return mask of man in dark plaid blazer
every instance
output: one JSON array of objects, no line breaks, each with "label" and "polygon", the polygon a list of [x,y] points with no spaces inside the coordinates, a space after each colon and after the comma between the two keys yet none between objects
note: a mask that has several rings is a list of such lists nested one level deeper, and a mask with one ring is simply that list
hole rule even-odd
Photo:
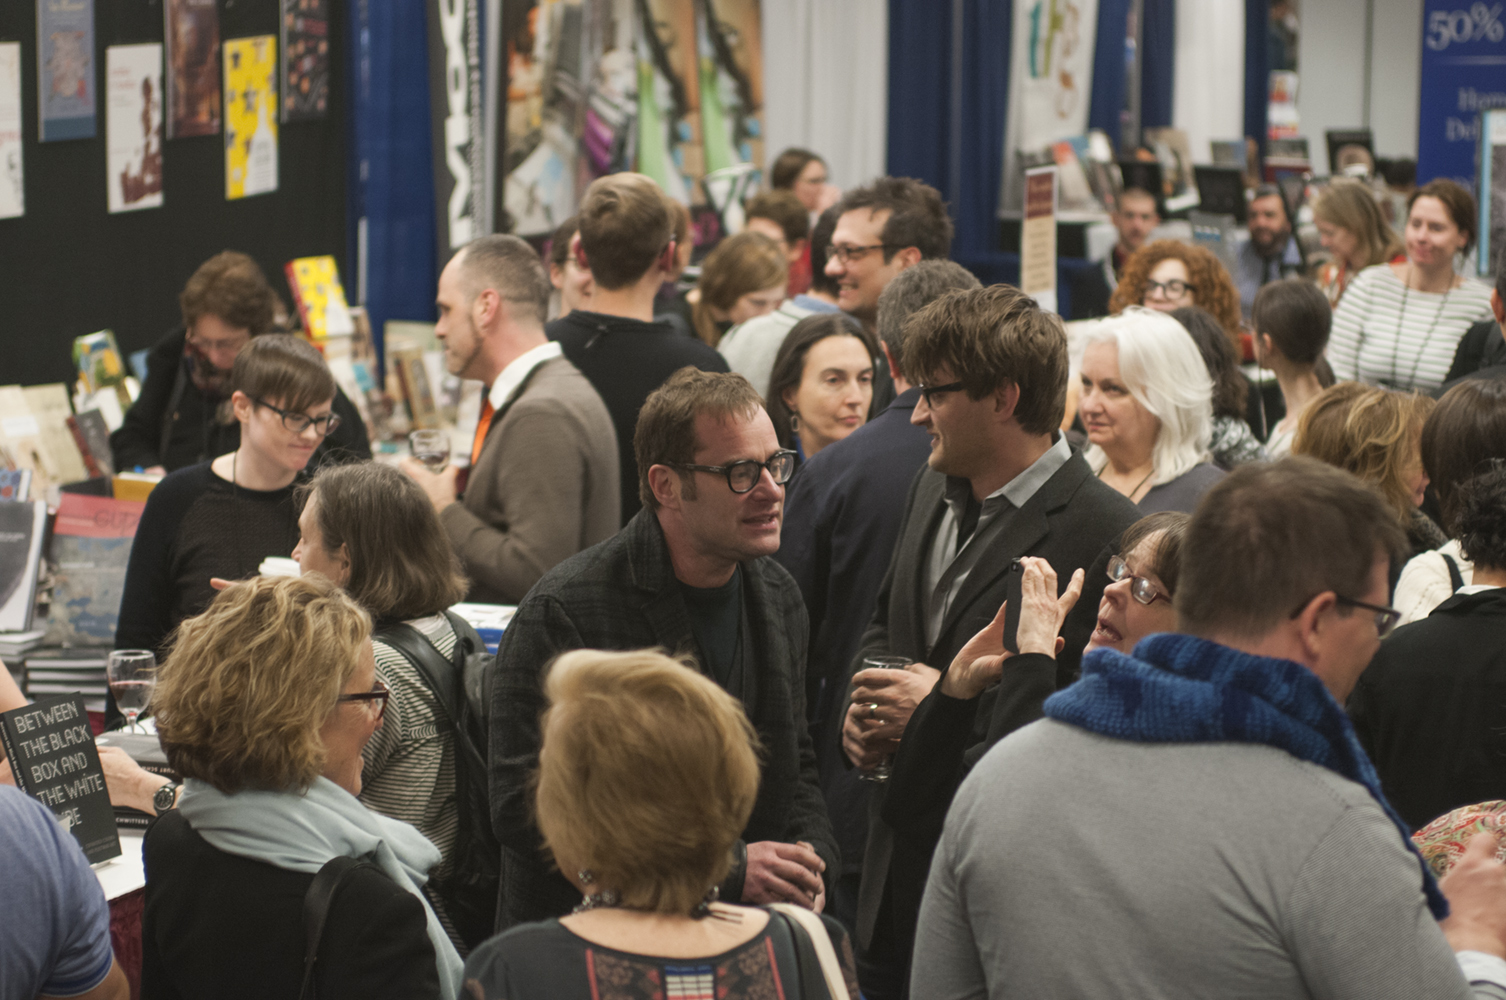
[{"label": "man in dark plaid blazer", "polygon": [[497,655],[491,715],[490,760],[492,821],[503,847],[498,929],[568,913],[582,896],[575,874],[554,871],[532,819],[531,777],[538,764],[543,669],[557,654],[574,649],[630,650],[652,646],[693,657],[701,670],[742,701],[762,745],[762,781],[732,872],[719,888],[723,900],[748,903],[787,901],[820,908],[839,867],[836,843],[824,808],[806,717],[804,677],[808,642],[808,618],[796,583],[772,557],[779,547],[784,487],[794,467],[794,454],[781,449],[760,398],[743,377],[685,368],[647,398],[638,420],[635,447],[643,508],[618,535],[560,563],[528,593],[506,631]]}]

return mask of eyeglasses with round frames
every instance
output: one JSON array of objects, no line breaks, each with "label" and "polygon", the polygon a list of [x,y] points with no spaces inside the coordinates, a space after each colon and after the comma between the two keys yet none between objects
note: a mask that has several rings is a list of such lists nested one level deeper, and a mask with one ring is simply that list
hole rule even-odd
[{"label": "eyeglasses with round frames", "polygon": [[363,693],[342,694],[338,696],[337,703],[362,702],[369,713],[374,710],[376,719],[381,720],[384,716],[386,707],[391,693],[389,688],[380,680],[375,680],[372,691]]},{"label": "eyeglasses with round frames", "polygon": [[788,483],[795,469],[796,452],[789,450],[779,450],[764,462],[749,459],[734,462],[724,466],[714,466],[679,463],[665,463],[681,469],[724,475],[729,487],[734,493],[743,494],[751,491],[760,480],[762,471],[767,470],[776,485],[782,486]]},{"label": "eyeglasses with round frames", "polygon": [[1168,299],[1178,299],[1187,292],[1196,290],[1196,286],[1178,279],[1172,279],[1164,283],[1147,280],[1144,286],[1144,293],[1147,297],[1154,291],[1159,291]]},{"label": "eyeglasses with round frames", "polygon": [[830,245],[827,251],[828,259],[836,259],[845,264],[861,259],[875,250],[896,250],[902,248],[896,245],[884,243],[864,246],[846,245]]},{"label": "eyeglasses with round frames", "polygon": [[928,406],[934,406],[934,396],[964,389],[964,383],[960,381],[950,383],[938,386],[917,385],[916,387]]},{"label": "eyeglasses with round frames", "polygon": [[1107,575],[1111,582],[1116,583],[1126,579],[1130,580],[1130,594],[1139,603],[1149,607],[1157,600],[1164,600],[1170,603],[1170,598],[1164,594],[1148,579],[1131,573],[1127,564],[1123,558],[1117,555],[1110,558],[1107,568]]},{"label": "eyeglasses with round frames", "polygon": [[258,398],[250,398],[254,404],[262,406],[278,414],[285,429],[297,435],[303,434],[310,426],[314,427],[321,437],[328,437],[340,426],[341,420],[338,414],[331,413],[315,418],[305,414],[276,407]]}]

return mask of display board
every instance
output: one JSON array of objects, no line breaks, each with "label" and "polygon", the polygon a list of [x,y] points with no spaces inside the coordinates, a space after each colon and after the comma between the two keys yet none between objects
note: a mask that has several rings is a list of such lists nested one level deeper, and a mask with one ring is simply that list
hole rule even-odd
[{"label": "display board", "polygon": [[[290,298],[281,276],[284,263],[298,257],[332,253],[347,272],[344,112],[344,34],[331,32],[329,113],[322,119],[284,123],[279,129],[280,178],[277,191],[241,200],[226,200],[224,132],[166,139],[161,145],[161,208],[109,214],[109,152],[103,100],[99,105],[100,126],[93,137],[38,142],[37,4],[32,0],[0,3],[0,41],[21,44],[21,174],[24,178],[24,215],[0,221],[0,344],[4,345],[6,381],[26,384],[72,380],[74,373],[69,351],[74,336],[111,328],[126,354],[152,345],[180,321],[178,293],[197,266],[222,249],[237,249],[255,256],[285,302]],[[164,0],[111,0],[94,4],[92,61],[96,93],[104,94],[107,47],[164,43]],[[278,0],[218,0],[219,39],[280,34]],[[331,22],[343,23],[344,3],[331,4]]]}]

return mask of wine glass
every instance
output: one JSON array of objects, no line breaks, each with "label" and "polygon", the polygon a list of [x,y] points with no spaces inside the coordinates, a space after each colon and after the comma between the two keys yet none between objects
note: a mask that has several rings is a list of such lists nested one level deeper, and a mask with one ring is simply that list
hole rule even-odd
[{"label": "wine glass", "polygon": [[421,462],[428,470],[436,474],[442,472],[449,464],[451,445],[448,432],[444,430],[427,429],[412,431],[409,436],[410,450],[414,458]]},{"label": "wine glass", "polygon": [[[911,661],[905,657],[889,656],[870,656],[863,659],[861,669],[878,669],[905,670]],[[859,772],[858,776],[860,780],[883,783],[888,781],[891,775],[891,761],[886,759],[875,766],[871,771]],[[875,706],[869,706],[870,712],[875,710]]]},{"label": "wine glass", "polygon": [[118,708],[125,715],[128,724],[127,731],[135,732],[137,719],[149,702],[157,680],[156,671],[157,663],[153,651],[137,650],[112,650],[107,657],[107,679]]}]

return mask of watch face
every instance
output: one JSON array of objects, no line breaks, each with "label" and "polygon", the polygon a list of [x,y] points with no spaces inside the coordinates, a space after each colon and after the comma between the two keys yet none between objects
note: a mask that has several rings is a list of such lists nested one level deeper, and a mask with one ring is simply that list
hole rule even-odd
[{"label": "watch face", "polygon": [[174,807],[178,785],[174,783],[170,783],[161,787],[154,793],[153,802],[155,811],[160,814]]}]

